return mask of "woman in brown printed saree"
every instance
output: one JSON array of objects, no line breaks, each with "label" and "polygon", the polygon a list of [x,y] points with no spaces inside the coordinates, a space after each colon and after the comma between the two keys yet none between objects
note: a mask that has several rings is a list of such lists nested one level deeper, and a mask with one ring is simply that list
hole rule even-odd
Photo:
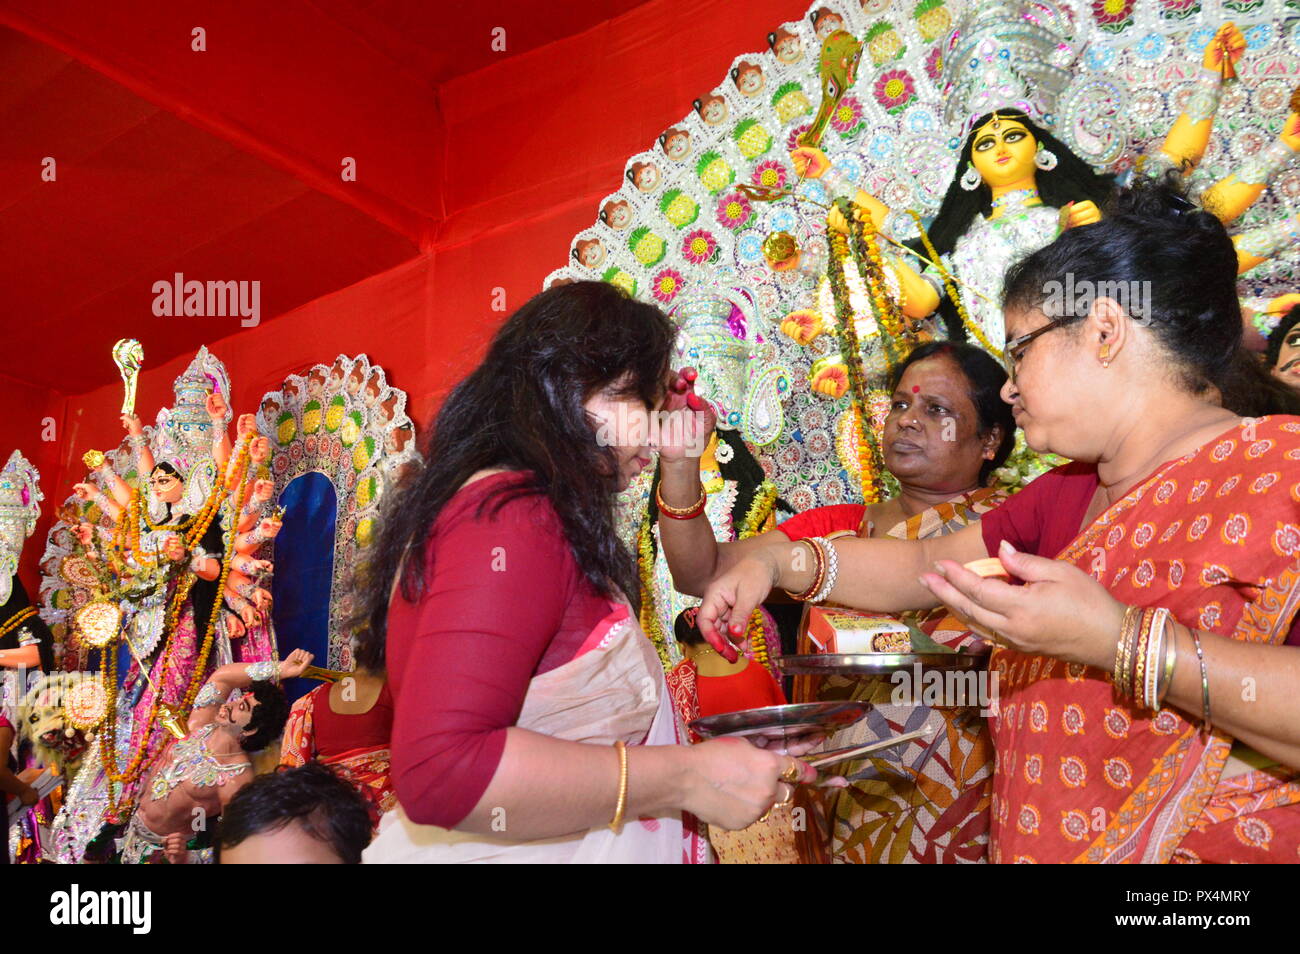
[{"label": "woman in brown printed saree", "polygon": [[[678,587],[686,591],[703,584],[721,549],[728,557],[779,542],[815,537],[923,539],[944,535],[970,525],[1006,498],[1005,490],[987,485],[1014,445],[1015,424],[999,393],[1008,375],[985,351],[968,344],[933,342],[916,347],[894,370],[890,411],[884,424],[882,446],[886,466],[900,483],[900,495],[870,507],[849,504],[810,509],[749,540],[715,545],[703,519],[664,522],[661,539]],[[824,857],[828,840],[832,861],[850,863],[983,861],[986,853],[993,756],[988,731],[977,707],[893,703],[891,681],[835,678],[796,680],[796,701],[865,699],[875,704],[864,720],[836,734],[827,745],[838,749],[930,726],[933,738],[915,740],[879,757],[846,765],[847,788],[825,793],[826,825],[808,824],[800,853],[809,858]],[[951,648],[987,653],[987,644],[942,610],[905,614],[905,620]],[[691,458],[666,447],[661,454],[662,496],[669,503],[687,502],[699,494],[698,469]],[[823,609],[809,605],[800,629],[799,653],[813,652],[807,629],[810,615]]]},{"label": "woman in brown printed saree", "polygon": [[[836,541],[840,573],[830,596],[838,602],[885,611],[943,604],[995,634],[999,700],[993,731],[996,759],[990,855],[999,862],[1297,861],[1300,844],[1300,651],[1296,621],[1300,576],[1300,404],[1241,350],[1233,247],[1220,223],[1161,183],[1123,192],[1104,221],[1069,231],[1013,268],[1006,280],[1004,305],[1012,379],[1003,391],[1030,445],[1074,460],[1041,477],[972,527],[933,541]],[[796,591],[811,575],[791,564],[792,554],[771,549],[716,576],[700,610],[701,630],[719,643],[773,584]],[[979,577],[962,564],[995,554],[1020,585]],[[1061,299],[1067,283],[1079,298]]]}]

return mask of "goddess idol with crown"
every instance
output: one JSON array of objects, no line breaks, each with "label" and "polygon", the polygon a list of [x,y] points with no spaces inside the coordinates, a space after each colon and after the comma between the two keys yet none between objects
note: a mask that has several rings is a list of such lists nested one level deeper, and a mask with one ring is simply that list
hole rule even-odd
[{"label": "goddess idol with crown", "polygon": [[[127,445],[110,456],[92,450],[85,458],[95,475],[74,488],[81,505],[71,553],[54,564],[73,591],[65,664],[77,658],[84,667],[97,654],[104,692],[96,705],[88,704],[78,727],[100,734],[95,743],[102,766],[95,783],[78,789],[82,799],[97,805],[97,813],[69,797],[70,812],[124,821],[132,809],[139,783],[170,733],[179,734],[200,687],[214,668],[232,661],[263,662],[275,656],[267,587],[257,581],[272,572],[271,562],[255,558],[255,550],[279,531],[278,515],[263,515],[274,485],[255,473],[269,455],[268,441],[258,435],[253,414],[239,417],[233,444],[228,434],[230,385],[224,366],[203,347],[174,384],[175,405],[159,412],[155,426],[143,427],[131,408],[140,355],[136,344],[135,362],[124,365],[128,396],[122,415]],[[60,538],[58,525],[51,533],[52,548]]]},{"label": "goddess idol with crown", "polygon": [[[1003,337],[1000,296],[1003,275],[1014,260],[1051,242],[1062,229],[1096,222],[1115,179],[1094,169],[1113,162],[1128,139],[1121,129],[1084,129],[1099,124],[1095,117],[1081,118],[1079,107],[1057,117],[1057,99],[1071,84],[1081,51],[1069,8],[1041,0],[973,4],[948,38],[943,78],[945,120],[954,125],[961,147],[956,171],[926,234],[908,244],[915,257],[903,253],[888,257],[903,314],[918,320],[937,312],[949,337],[973,337],[987,350],[1000,356]],[[1189,173],[1205,153],[1223,85],[1247,46],[1239,29],[1229,22],[1220,28],[1205,48],[1196,88],[1160,146],[1149,151],[1139,164],[1147,175],[1171,169]],[[1227,223],[1235,219],[1261,194],[1269,178],[1300,149],[1300,117],[1292,110],[1277,141],[1238,171],[1203,192],[1200,202]],[[853,185],[814,143],[792,149],[791,161],[801,175],[821,179],[831,193],[848,196],[869,214],[875,229],[888,232],[892,212],[882,201]],[[1236,236],[1242,272],[1266,260],[1296,231],[1294,221]],[[1095,149],[1085,160],[1049,130],[1069,126],[1076,142],[1087,135]],[[832,209],[828,224],[842,232],[848,228],[842,213]]]}]

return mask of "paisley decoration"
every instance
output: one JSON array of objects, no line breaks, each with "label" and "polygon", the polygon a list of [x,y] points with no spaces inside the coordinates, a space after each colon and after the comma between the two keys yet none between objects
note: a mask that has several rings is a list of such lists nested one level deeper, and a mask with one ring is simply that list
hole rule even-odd
[{"label": "paisley decoration", "polygon": [[[725,99],[725,119],[711,126],[682,98],[680,116],[627,159],[620,187],[591,210],[591,224],[556,252],[556,268],[543,282],[605,277],[670,311],[699,287],[746,286],[760,306],[758,320],[747,327],[749,352],[732,371],[737,392],[748,386],[754,394],[728,408],[728,416],[752,416],[746,439],[783,500],[798,509],[861,498],[852,440],[821,456],[808,453],[801,436],[815,431],[852,436],[852,401],[833,397],[835,371],[827,371],[825,394],[808,387],[813,364],[827,359],[837,346],[831,333],[802,344],[781,330],[782,321],[799,312],[818,313],[830,332],[834,316],[819,303],[816,283],[782,254],[774,271],[762,256],[762,242],[775,232],[787,232],[805,261],[826,249],[824,213],[803,202],[754,202],[743,220],[740,202],[719,206],[743,185],[787,188],[822,204],[832,201],[826,181],[796,177],[788,153],[817,120],[824,97],[819,54],[837,34],[818,35],[810,14],[825,7],[846,33],[828,46],[840,58],[860,57],[853,69],[832,74],[850,79],[826,117],[821,146],[851,181],[880,198],[893,209],[884,229],[904,243],[919,236],[909,209],[930,221],[954,176],[968,96],[986,76],[1025,87],[1016,97],[1042,112],[1047,127],[1097,170],[1125,176],[1140,155],[1168,132],[1200,67],[1201,53],[1220,23],[1231,18],[1246,35],[1250,46],[1220,104],[1208,151],[1188,181],[1194,192],[1234,171],[1246,151],[1275,138],[1300,75],[1300,0],[892,0],[829,4],[818,0],[785,23],[761,24],[761,34],[778,33],[804,55],[779,57],[767,48],[737,56],[709,93]],[[1300,200],[1300,168],[1280,171],[1264,195],[1232,227],[1239,232],[1279,220]],[[1292,252],[1255,267],[1240,280],[1242,296],[1269,296],[1300,286],[1300,254]],[[610,201],[626,204],[631,219],[615,230],[600,217]],[[1020,452],[1004,469],[1009,479],[1037,472]],[[780,408],[781,420],[753,424],[752,407]],[[781,374],[791,382],[776,406],[766,397]],[[633,244],[630,236],[642,227],[665,243]],[[975,8],[982,31],[959,33]]]}]

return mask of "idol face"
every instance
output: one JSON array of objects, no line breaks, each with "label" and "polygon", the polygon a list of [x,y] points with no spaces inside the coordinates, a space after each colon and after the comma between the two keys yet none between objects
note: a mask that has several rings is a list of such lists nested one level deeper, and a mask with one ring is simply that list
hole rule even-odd
[{"label": "idol face", "polygon": [[977,130],[972,145],[971,161],[985,183],[992,188],[1009,185],[1036,174],[1035,157],[1038,145],[1030,130],[1022,123],[1011,119],[993,119]]},{"label": "idol face", "polygon": [[244,692],[219,707],[214,721],[221,725],[226,725],[236,727],[243,733],[247,728],[252,719],[254,709],[259,704],[252,693]]},{"label": "idol face", "polygon": [[1296,324],[1285,335],[1273,370],[1273,374],[1293,389],[1300,390],[1300,324]]},{"label": "idol face", "polygon": [[177,476],[159,467],[155,467],[149,479],[150,488],[156,499],[164,503],[171,504],[179,503],[183,495],[184,484]]}]

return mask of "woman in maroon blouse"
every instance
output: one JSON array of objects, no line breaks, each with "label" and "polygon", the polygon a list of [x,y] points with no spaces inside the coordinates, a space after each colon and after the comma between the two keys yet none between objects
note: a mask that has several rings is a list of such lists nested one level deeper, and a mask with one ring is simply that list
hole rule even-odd
[{"label": "woman in maroon blouse", "polygon": [[[497,333],[482,364],[452,392],[438,414],[423,473],[391,503],[368,575],[358,662],[372,671],[387,669],[396,703],[392,739],[392,777],[400,808],[385,815],[366,862],[521,861],[701,861],[710,857],[691,816],[729,829],[743,828],[793,793],[791,782],[814,779],[814,771],[796,759],[732,738],[686,747],[653,649],[626,600],[638,593],[635,564],[614,533],[613,499],[650,460],[648,423],[664,402],[674,328],[661,312],[602,282],[580,282],[552,288],[527,302]],[[680,405],[685,387],[674,381],[668,405]]]},{"label": "woman in maroon blouse", "polygon": [[[1011,269],[1003,287],[1010,379],[1002,392],[1030,446],[1075,461],[1047,473],[967,529],[924,541],[850,539],[829,544],[785,544],[728,564],[723,549],[699,613],[701,630],[729,655],[735,650],[717,631],[733,634],[774,585],[800,593],[824,564],[834,602],[885,612],[945,604],[997,635],[990,667],[998,676],[998,706],[992,724],[996,760],[990,850],[994,862],[1295,861],[1300,843],[1300,651],[1295,647],[1300,599],[1300,403],[1242,350],[1234,247],[1220,222],[1159,183],[1121,193],[1102,222],[1070,230]],[[962,564],[995,555],[1021,586],[977,574]]]}]

